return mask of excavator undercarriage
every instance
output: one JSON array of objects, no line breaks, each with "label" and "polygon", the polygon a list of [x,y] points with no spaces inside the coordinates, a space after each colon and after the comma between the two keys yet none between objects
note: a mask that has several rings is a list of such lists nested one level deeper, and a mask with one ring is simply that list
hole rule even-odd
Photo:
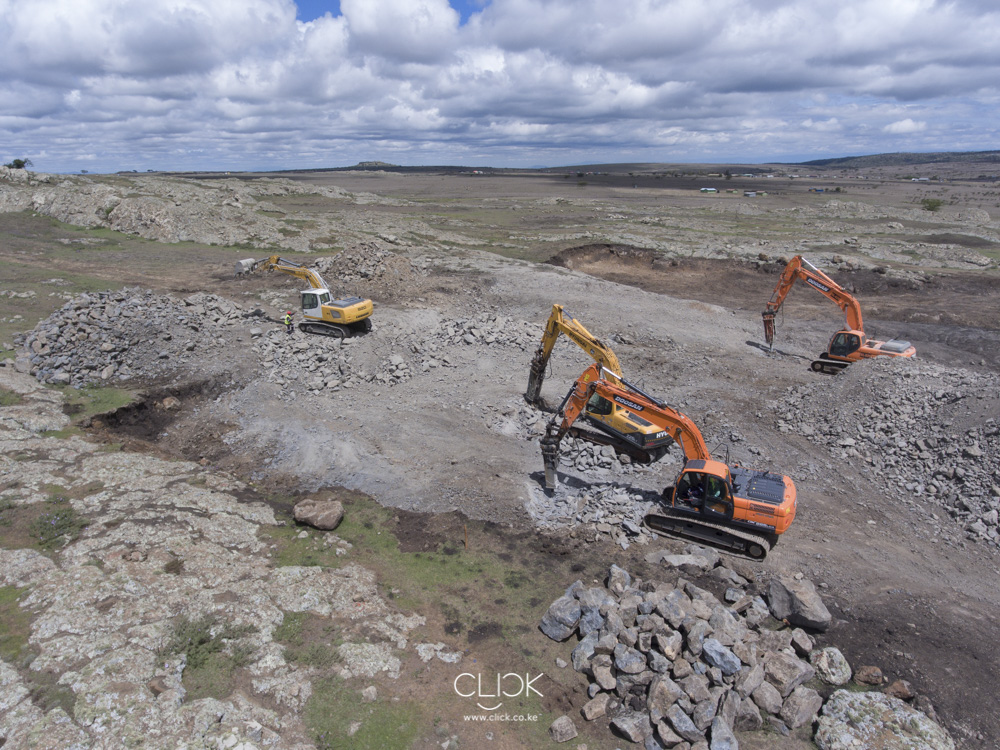
[{"label": "excavator undercarriage", "polygon": [[663,536],[687,539],[711,546],[756,560],[764,559],[776,540],[776,535],[763,536],[733,528],[732,526],[703,520],[692,516],[675,508],[664,507],[665,513],[648,513],[643,520],[643,525],[652,532]]}]

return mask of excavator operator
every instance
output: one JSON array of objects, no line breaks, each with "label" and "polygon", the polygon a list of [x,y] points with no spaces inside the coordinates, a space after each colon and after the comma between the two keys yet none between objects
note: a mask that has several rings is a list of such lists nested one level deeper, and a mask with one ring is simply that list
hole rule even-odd
[{"label": "excavator operator", "polygon": [[704,499],[704,492],[705,474],[698,472],[686,472],[680,480],[677,490],[677,498],[696,508],[701,506]]}]

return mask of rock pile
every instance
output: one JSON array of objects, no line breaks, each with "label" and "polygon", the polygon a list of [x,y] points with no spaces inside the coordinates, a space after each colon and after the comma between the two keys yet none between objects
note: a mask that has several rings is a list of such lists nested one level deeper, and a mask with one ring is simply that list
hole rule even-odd
[{"label": "rock pile", "polygon": [[409,260],[374,243],[361,243],[360,245],[333,255],[317,259],[313,265],[325,278],[336,279],[342,282],[355,282],[369,280],[378,280],[388,275],[414,275],[416,270]]},{"label": "rock pile", "polygon": [[[810,685],[843,685],[851,678],[850,667],[837,648],[816,649],[813,638],[802,628],[777,630],[767,602],[747,590],[745,577],[719,563],[719,554],[689,544],[687,558],[705,557],[707,567],[732,584],[723,603],[712,593],[680,578],[675,584],[635,580],[624,569],[612,564],[604,587],[587,587],[577,580],[549,608],[539,624],[543,634],[560,642],[578,634],[580,639],[570,655],[573,668],[589,677],[588,701],[580,710],[587,722],[607,716],[614,732],[649,749],[739,748],[734,732],[759,730],[766,723],[781,733],[812,723],[823,705],[823,696]],[[773,604],[783,597],[814,623],[829,626],[829,614],[812,588],[794,579],[774,579],[769,592]]]},{"label": "rock pile", "polygon": [[34,330],[15,340],[27,349],[30,374],[41,382],[76,386],[111,380],[126,380],[137,375],[154,376],[174,369],[197,349],[211,347],[220,329],[246,325],[249,313],[225,299],[214,295],[198,293],[183,300],[155,294],[148,290],[124,289],[116,292],[82,294],[67,302],[61,309],[38,324]]},{"label": "rock pile", "polygon": [[611,483],[591,485],[585,488],[575,488],[562,484],[551,494],[533,488],[526,509],[539,528],[551,530],[572,529],[575,536],[592,543],[607,538],[627,550],[631,543],[646,544],[654,537],[642,527],[643,517],[658,504],[656,493]]},{"label": "rock pile", "polygon": [[531,351],[537,346],[541,335],[538,327],[526,321],[490,313],[484,313],[468,319],[443,321],[434,333],[432,337],[445,344],[456,345],[497,347],[511,348],[526,352]]},{"label": "rock pile", "polygon": [[814,443],[828,445],[831,456],[867,467],[869,480],[887,497],[910,504],[925,500],[943,508],[963,526],[969,537],[1000,546],[1000,421],[995,417],[1000,406],[1000,378],[992,374],[958,370],[906,360],[885,358],[853,365],[835,378],[825,378],[791,389],[784,400],[768,404],[776,416],[779,431],[801,434]]}]

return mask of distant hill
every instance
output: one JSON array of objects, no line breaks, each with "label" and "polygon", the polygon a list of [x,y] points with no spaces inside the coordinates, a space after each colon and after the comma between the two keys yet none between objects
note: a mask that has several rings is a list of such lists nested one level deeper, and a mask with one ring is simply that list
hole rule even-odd
[{"label": "distant hill", "polygon": [[893,153],[851,157],[841,157],[803,162],[802,164],[812,166],[858,168],[884,167],[929,164],[952,163],[983,162],[1000,163],[1000,151],[966,152],[906,153]]}]

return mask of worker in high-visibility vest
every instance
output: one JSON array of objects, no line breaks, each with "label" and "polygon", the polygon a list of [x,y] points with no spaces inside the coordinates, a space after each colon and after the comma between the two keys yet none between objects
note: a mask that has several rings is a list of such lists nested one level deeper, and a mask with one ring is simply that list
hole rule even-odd
[{"label": "worker in high-visibility vest", "polygon": [[291,311],[287,311],[284,317],[283,321],[286,326],[287,333],[290,335],[293,333],[292,312]]}]

